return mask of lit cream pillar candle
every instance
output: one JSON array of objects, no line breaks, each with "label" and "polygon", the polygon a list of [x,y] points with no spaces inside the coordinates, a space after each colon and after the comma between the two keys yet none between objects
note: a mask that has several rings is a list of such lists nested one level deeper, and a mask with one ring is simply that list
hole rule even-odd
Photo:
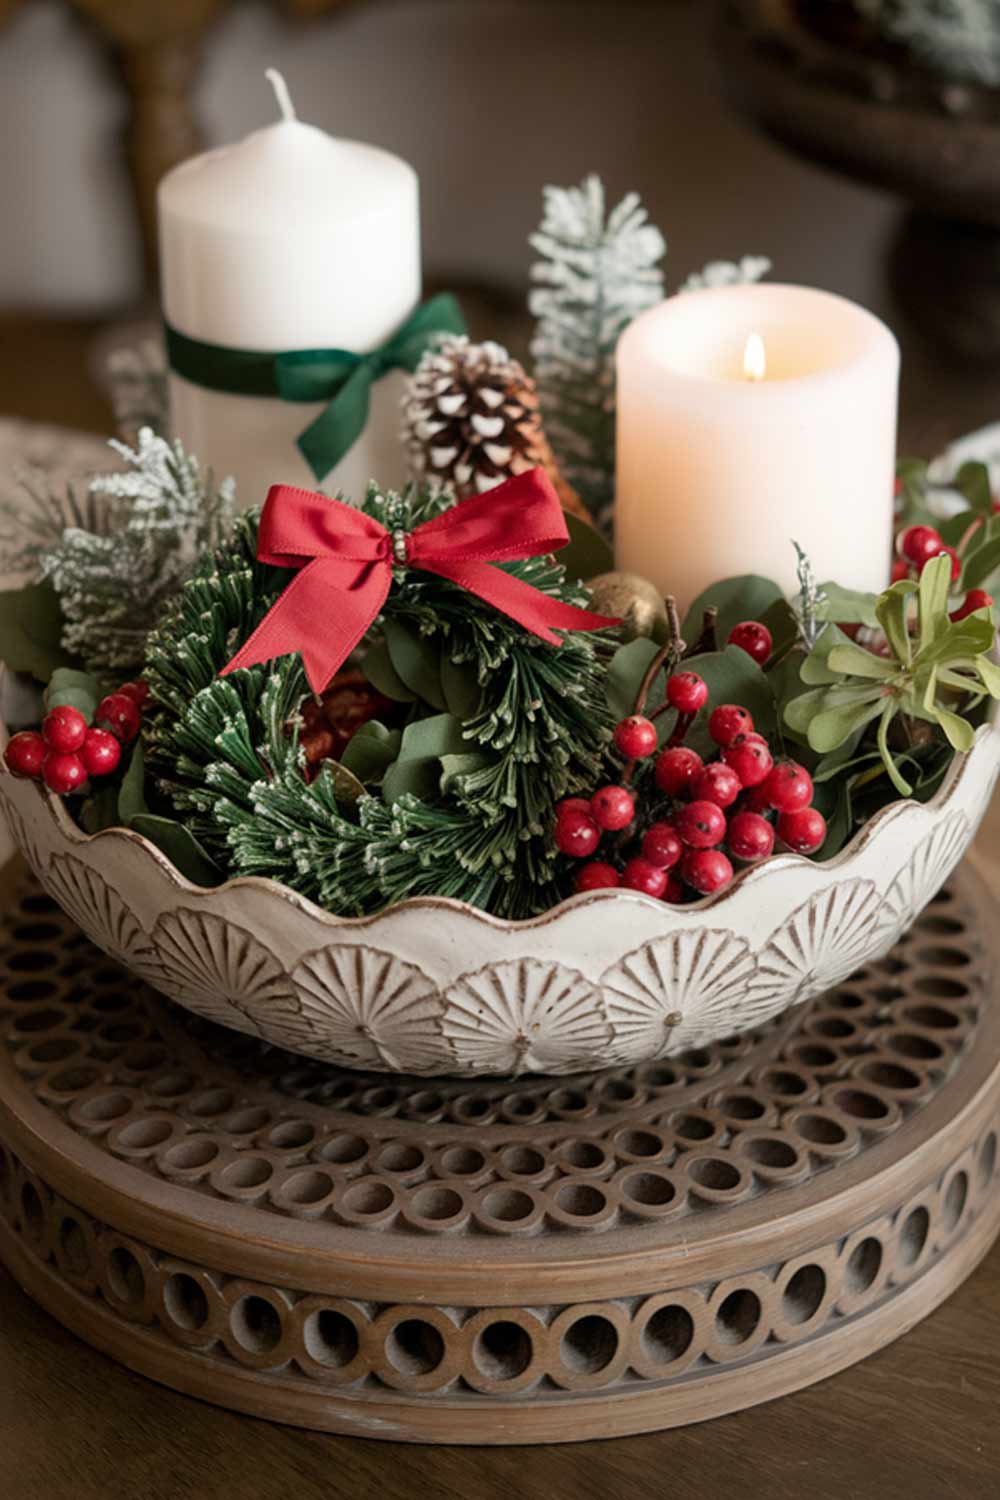
[{"label": "lit cream pillar candle", "polygon": [[[165,175],[158,192],[163,314],[166,322],[187,338],[236,349],[276,352],[330,347],[365,354],[382,345],[414,311],[420,292],[418,180],[410,165],[381,149],[337,138],[296,119],[283,79],[272,75],[283,118],[238,143],[191,159]],[[286,482],[316,489],[318,482],[296,446],[296,438],[326,406],[208,389],[172,372],[169,383],[172,428],[188,449],[220,475],[235,474],[241,506],[262,503],[271,482]],[[403,375],[397,370],[374,383],[368,428],[323,483],[323,489],[358,498],[369,478],[397,487],[406,479],[398,428]]]},{"label": "lit cream pillar candle", "polygon": [[705,586],[726,576],[755,573],[773,578],[790,595],[797,587],[793,538],[811,558],[817,577],[860,590],[881,591],[889,582],[899,351],[893,334],[873,315],[837,295],[796,286],[759,284],[680,293],[636,318],[620,340],[617,357],[616,563],[619,568],[643,574],[686,607]]}]

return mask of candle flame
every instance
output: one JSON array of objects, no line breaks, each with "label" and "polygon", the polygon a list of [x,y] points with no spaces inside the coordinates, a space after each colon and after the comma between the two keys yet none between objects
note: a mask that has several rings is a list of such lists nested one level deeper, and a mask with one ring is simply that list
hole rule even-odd
[{"label": "candle flame", "polygon": [[746,343],[743,363],[744,375],[748,381],[757,382],[763,379],[766,373],[766,355],[764,341],[758,333],[752,333],[748,338]]}]

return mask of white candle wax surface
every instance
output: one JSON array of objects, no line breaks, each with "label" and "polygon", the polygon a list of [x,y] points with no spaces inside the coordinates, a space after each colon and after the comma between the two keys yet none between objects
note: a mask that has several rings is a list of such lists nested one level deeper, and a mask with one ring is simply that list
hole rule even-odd
[{"label": "white candle wax surface", "polygon": [[[166,321],[189,338],[233,348],[271,352],[330,347],[365,354],[385,342],[411,314],[420,296],[418,180],[411,167],[389,152],[333,137],[293,118],[286,117],[239,142],[191,159],[165,175],[158,194],[163,310]],[[271,483],[281,481],[316,488],[316,481],[294,442],[324,406],[210,391],[172,374],[170,392],[173,428],[186,446],[220,475],[235,473],[241,506],[261,503]],[[374,385],[369,427],[323,486],[357,498],[369,476],[394,487],[405,478],[398,434],[401,376],[393,373]]]},{"label": "white candle wax surface", "polygon": [[[789,596],[797,588],[794,540],[809,554],[818,578],[874,593],[887,586],[890,562],[899,352],[895,337],[876,317],[837,295],[796,286],[761,284],[682,292],[638,317],[618,344],[616,565],[651,578],[662,592],[675,594],[683,611],[708,584],[728,576],[753,573],[773,578]],[[745,363],[753,334],[761,339],[766,362],[762,378],[751,378]]]}]

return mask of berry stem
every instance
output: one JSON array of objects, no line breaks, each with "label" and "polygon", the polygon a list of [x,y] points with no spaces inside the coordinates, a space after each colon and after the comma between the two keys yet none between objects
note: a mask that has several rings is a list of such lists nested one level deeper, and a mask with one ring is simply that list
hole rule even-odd
[{"label": "berry stem", "polygon": [[668,749],[682,744],[688,730],[693,722],[696,715],[692,713],[678,713],[677,721],[668,742]]},{"label": "berry stem", "polygon": [[643,714],[647,697],[655,679],[661,669],[666,670],[669,677],[671,669],[681,660],[685,650],[685,645],[680,633],[680,621],[674,596],[666,595],[664,600],[668,619],[669,631],[667,640],[651,661],[641,681],[633,709],[633,714]]},{"label": "berry stem", "polygon": [[718,613],[716,606],[704,609],[701,632],[694,644],[686,649],[685,655],[692,656],[718,651],[717,625]]}]

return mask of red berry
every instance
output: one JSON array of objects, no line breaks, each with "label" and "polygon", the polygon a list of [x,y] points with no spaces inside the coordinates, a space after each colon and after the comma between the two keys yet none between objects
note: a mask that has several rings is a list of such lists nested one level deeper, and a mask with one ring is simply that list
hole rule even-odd
[{"label": "red berry", "polygon": [[736,801],[742,789],[742,785],[738,776],[734,770],[723,762],[717,761],[707,765],[694,780],[692,791],[693,797],[714,803],[721,808],[726,808]]},{"label": "red berry", "polygon": [[[956,581],[960,575],[962,566],[961,561],[955,549],[945,544],[940,544],[932,556],[948,555],[951,560],[951,578],[952,582]],[[933,559],[928,557],[920,567],[920,572]]]},{"label": "red berry", "polygon": [[642,892],[659,899],[665,892],[668,882],[667,872],[641,857],[635,857],[626,862],[622,876],[622,883],[626,888]]},{"label": "red berry", "polygon": [[42,774],[45,784],[50,790],[58,795],[64,796],[79,790],[87,780],[87,773],[83,762],[79,755],[59,752],[49,749],[43,762]]},{"label": "red berry", "polygon": [[731,817],[727,831],[727,842],[731,854],[741,861],[754,862],[769,856],[773,849],[775,837],[773,826],[765,818],[756,812],[742,811]]},{"label": "red berry", "polygon": [[581,867],[577,873],[574,884],[577,892],[617,887],[620,883],[620,877],[615,867],[607,863],[598,861],[591,861]]},{"label": "red berry", "polygon": [[719,844],[725,835],[726,821],[723,811],[714,803],[706,800],[696,800],[686,805],[677,815],[675,826],[682,842],[692,848],[705,849]]},{"label": "red berry", "polygon": [[911,577],[911,572],[910,567],[906,560],[899,558],[893,560],[891,571],[891,583],[895,583]]},{"label": "red berry", "polygon": [[771,805],[766,790],[766,778],[765,782],[756,786],[744,789],[739,802],[739,810],[763,814],[771,812]]},{"label": "red berry", "polygon": [[591,799],[590,812],[592,819],[599,828],[606,831],[616,831],[627,827],[632,821],[635,815],[635,797],[625,786],[609,785],[598,790]]},{"label": "red berry", "polygon": [[673,674],[668,680],[666,687],[667,700],[672,707],[684,714],[693,714],[702,708],[708,700],[708,688],[703,678],[694,672],[684,671]]},{"label": "red berry", "polygon": [[952,612],[949,617],[952,622],[959,622],[975,612],[992,606],[994,601],[991,595],[981,589],[973,589],[968,592],[962,605]]},{"label": "red berry", "polygon": [[770,751],[764,738],[758,734],[742,735],[722,752],[724,760],[736,773],[744,787],[753,787],[763,782],[772,769],[773,761]]},{"label": "red berry", "polygon": [[15,776],[28,779],[40,779],[42,767],[48,748],[41,734],[34,731],[22,731],[11,738],[6,748],[4,759],[8,770]]},{"label": "red berry", "polygon": [[709,719],[709,733],[712,739],[723,748],[733,743],[739,736],[753,733],[754,729],[752,717],[747,709],[735,704],[723,704],[714,709]]},{"label": "red berry", "polygon": [[686,856],[682,868],[683,880],[701,895],[711,895],[727,886],[733,878],[733,867],[726,855],[717,849],[699,849],[690,851]]},{"label": "red berry", "polygon": [[674,826],[664,822],[658,822],[651,825],[644,835],[642,843],[642,857],[651,864],[662,869],[670,869],[679,862],[684,848]]},{"label": "red berry", "polygon": [[87,722],[80,710],[68,705],[62,705],[49,710],[42,722],[41,731],[48,748],[62,754],[74,754],[82,747],[87,733]]},{"label": "red berry", "polygon": [[762,784],[762,790],[772,808],[781,813],[793,811],[809,806],[813,797],[813,781],[805,768],[790,759],[776,763]]},{"label": "red berry", "polygon": [[818,810],[812,807],[806,807],[794,811],[782,813],[777,821],[777,836],[794,852],[809,854],[820,848],[826,837],[826,821]]},{"label": "red berry", "polygon": [[922,567],[924,563],[941,551],[943,544],[939,533],[933,528],[926,525],[917,525],[904,530],[900,535],[897,543],[900,554],[918,567]]},{"label": "red berry", "polygon": [[97,725],[110,731],[123,743],[130,743],[138,734],[140,726],[140,715],[138,707],[131,698],[120,693],[114,693],[105,697],[98,706],[95,721]]},{"label": "red berry", "polygon": [[581,812],[590,818],[590,802],[588,798],[578,797],[567,797],[556,804],[557,821],[566,813],[572,811]]},{"label": "red berry", "polygon": [[677,797],[688,795],[694,779],[701,770],[704,763],[700,756],[688,747],[677,746],[664,750],[657,758],[654,768],[654,777],[658,789],[668,796]]},{"label": "red berry", "polygon": [[614,732],[614,743],[619,752],[628,759],[638,759],[646,757],[653,753],[657,746],[657,733],[655,725],[646,717],[637,714],[620,721]]},{"label": "red berry", "polygon": [[574,809],[563,814],[557,821],[554,836],[554,841],[559,851],[574,858],[586,858],[595,851],[600,840],[600,831],[590,815]]},{"label": "red berry", "polygon": [[773,642],[771,634],[767,627],[757,621],[744,621],[733,627],[729,634],[727,643],[738,647],[744,651],[758,664],[762,666],[767,662],[772,652]]},{"label": "red berry", "polygon": [[669,873],[666,886],[661,898],[663,901],[674,904],[682,902],[684,895],[684,885],[675,873]]},{"label": "red berry", "polygon": [[121,744],[109,731],[98,728],[93,728],[88,730],[84,744],[80,752],[80,757],[88,774],[96,777],[110,774],[117,769],[121,759]]},{"label": "red berry", "polygon": [[117,689],[118,693],[130,698],[135,702],[137,706],[141,709],[149,697],[150,691],[149,685],[145,680],[126,682]]}]

